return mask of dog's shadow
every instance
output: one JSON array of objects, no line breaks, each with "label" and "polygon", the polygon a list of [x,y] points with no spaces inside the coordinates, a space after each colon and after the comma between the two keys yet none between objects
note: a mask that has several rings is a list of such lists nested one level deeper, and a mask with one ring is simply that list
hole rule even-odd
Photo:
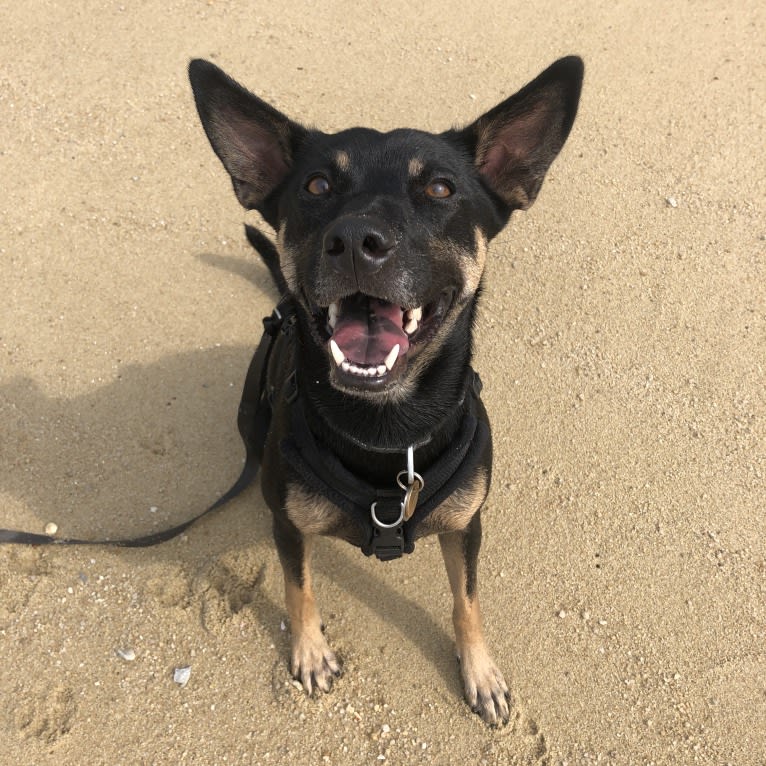
[{"label": "dog's shadow", "polygon": [[[57,523],[60,537],[126,539],[156,532],[188,519],[210,504],[237,477],[244,454],[235,421],[243,379],[258,338],[251,346],[218,347],[168,356],[152,364],[123,366],[114,381],[67,400],[49,396],[33,379],[15,378],[0,387],[0,492],[17,501],[20,508],[15,514],[2,513],[0,525],[40,532],[49,521]],[[354,559],[362,554],[335,546],[331,562],[316,556],[316,571],[387,620],[423,652],[454,689],[458,688],[451,660],[451,639],[430,613],[396,586],[385,583]],[[159,562],[190,555],[199,560],[271,539],[271,516],[255,486],[245,497],[189,530],[187,546],[162,545],[144,552]],[[261,285],[268,280],[263,265],[206,254],[199,259]],[[269,599],[253,599],[252,604],[264,626],[278,638],[281,607]],[[126,556],[136,554],[117,548]]]}]

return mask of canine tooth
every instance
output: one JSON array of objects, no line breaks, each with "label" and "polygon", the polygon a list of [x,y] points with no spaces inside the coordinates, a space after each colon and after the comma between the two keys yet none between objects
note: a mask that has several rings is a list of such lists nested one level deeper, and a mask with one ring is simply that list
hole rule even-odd
[{"label": "canine tooth", "polygon": [[350,363],[347,361],[343,361],[341,365],[342,370],[345,372],[349,372],[351,367]]},{"label": "canine tooth", "polygon": [[409,321],[404,325],[404,329],[406,333],[411,335],[417,330],[418,326],[418,321],[414,317],[409,319]]},{"label": "canine tooth", "polygon": [[409,312],[410,316],[418,322],[422,319],[422,307],[418,307],[413,309]]},{"label": "canine tooth", "polygon": [[341,366],[345,358],[344,354],[340,349],[336,342],[332,339],[330,339],[330,349],[333,357],[336,363],[336,365]]},{"label": "canine tooth", "polygon": [[376,372],[378,376],[380,376],[386,373],[388,368],[387,368],[385,364],[380,364],[377,368]]},{"label": "canine tooth", "polygon": [[389,371],[391,370],[398,357],[400,346],[399,344],[396,344],[391,350],[385,360],[384,363],[386,367]]},{"label": "canine tooth", "polygon": [[333,301],[328,308],[328,323],[330,327],[334,328],[336,324],[338,312],[338,304]]}]

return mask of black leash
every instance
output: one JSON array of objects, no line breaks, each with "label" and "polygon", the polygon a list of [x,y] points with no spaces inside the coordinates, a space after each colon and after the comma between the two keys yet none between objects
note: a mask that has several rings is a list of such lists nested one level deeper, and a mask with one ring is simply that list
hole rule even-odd
[{"label": "black leash", "polygon": [[72,538],[59,538],[52,535],[40,534],[8,529],[0,529],[0,544],[63,545],[99,545],[119,547],[149,547],[165,542],[182,533],[202,518],[223,506],[240,494],[252,483],[260,467],[261,451],[265,442],[271,419],[271,409],[264,395],[268,363],[278,333],[291,327],[293,319],[292,304],[287,300],[283,300],[269,317],[263,318],[264,333],[252,359],[246,376],[238,414],[238,427],[246,449],[246,458],[242,472],[233,485],[210,506],[194,517],[169,529],[135,538],[91,540]]}]

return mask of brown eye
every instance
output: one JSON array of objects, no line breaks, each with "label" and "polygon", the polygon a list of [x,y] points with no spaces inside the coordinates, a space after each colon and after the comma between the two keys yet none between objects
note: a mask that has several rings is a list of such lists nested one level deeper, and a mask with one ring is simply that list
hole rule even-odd
[{"label": "brown eye", "polygon": [[327,178],[321,175],[316,175],[309,180],[306,186],[307,191],[311,194],[317,196],[321,196],[327,194],[331,190],[330,184]]},{"label": "brown eye", "polygon": [[447,182],[442,180],[435,180],[428,185],[425,190],[426,195],[435,199],[444,199],[449,197],[453,194],[453,190]]}]

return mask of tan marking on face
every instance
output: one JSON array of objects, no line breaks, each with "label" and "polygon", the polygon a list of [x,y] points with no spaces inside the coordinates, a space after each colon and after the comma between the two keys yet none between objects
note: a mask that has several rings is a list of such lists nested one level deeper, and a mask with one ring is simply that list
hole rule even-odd
[{"label": "tan marking on face", "polygon": [[479,286],[485,267],[488,248],[488,242],[486,237],[479,227],[477,226],[474,231],[476,245],[475,256],[467,261],[464,271],[465,275],[465,283],[462,295],[463,299],[471,296],[475,293]]},{"label": "tan marking on face", "polygon": [[408,164],[408,172],[411,177],[416,177],[420,175],[424,168],[424,164],[421,159],[415,158],[411,158]]},{"label": "tan marking on face", "polygon": [[286,507],[288,517],[303,534],[316,535],[326,535],[339,526],[345,519],[339,508],[324,498],[308,492],[297,485],[289,485],[287,494]]},{"label": "tan marking on face", "polygon": [[428,533],[458,532],[465,529],[475,514],[481,507],[486,497],[488,489],[488,479],[487,472],[483,467],[478,469],[468,484],[464,487],[457,490],[426,516],[423,524]]},{"label": "tan marking on face", "polygon": [[340,150],[336,152],[334,157],[336,166],[343,172],[348,172],[350,168],[350,158],[347,152]]},{"label": "tan marking on face", "polygon": [[276,239],[277,249],[279,254],[280,268],[287,284],[291,292],[295,294],[298,292],[297,277],[295,261],[289,249],[285,243],[285,233],[286,225],[284,222],[278,230]]}]

